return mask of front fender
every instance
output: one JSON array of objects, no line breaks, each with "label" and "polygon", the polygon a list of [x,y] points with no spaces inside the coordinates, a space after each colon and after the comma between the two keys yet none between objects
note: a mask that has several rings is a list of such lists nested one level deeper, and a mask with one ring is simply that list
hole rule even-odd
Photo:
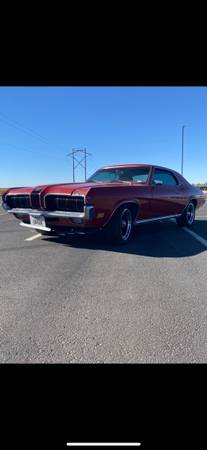
[{"label": "front fender", "polygon": [[104,224],[103,226],[105,227],[110,221],[119,208],[124,205],[132,204],[137,206],[137,212],[135,218],[136,219],[139,208],[139,202],[135,199],[131,199],[133,200],[127,200],[121,201],[118,203],[116,205],[109,216],[108,216],[107,220]]}]

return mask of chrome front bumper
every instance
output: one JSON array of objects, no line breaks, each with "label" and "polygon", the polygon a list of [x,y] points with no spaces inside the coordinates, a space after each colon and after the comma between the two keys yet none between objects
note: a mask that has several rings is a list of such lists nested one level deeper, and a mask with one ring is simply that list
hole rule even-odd
[{"label": "chrome front bumper", "polygon": [[38,210],[27,208],[16,208],[8,209],[7,204],[6,206],[3,202],[2,205],[4,208],[8,213],[24,215],[41,215],[45,217],[53,217],[74,218],[78,218],[87,220],[91,220],[93,219],[95,215],[95,211],[93,206],[86,205],[84,206],[84,210],[83,212],[63,211],[56,211]]}]

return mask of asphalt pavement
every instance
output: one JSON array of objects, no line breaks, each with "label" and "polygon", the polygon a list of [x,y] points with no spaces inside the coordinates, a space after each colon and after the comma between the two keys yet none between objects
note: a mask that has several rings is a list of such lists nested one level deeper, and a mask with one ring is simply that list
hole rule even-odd
[{"label": "asphalt pavement", "polygon": [[83,237],[64,238],[40,236],[36,232],[22,228],[17,220],[0,209],[0,363],[123,363],[207,363],[207,203],[198,212],[191,233],[178,227],[174,220],[141,225],[137,226],[134,238],[127,246],[113,246],[105,243],[101,238]]}]

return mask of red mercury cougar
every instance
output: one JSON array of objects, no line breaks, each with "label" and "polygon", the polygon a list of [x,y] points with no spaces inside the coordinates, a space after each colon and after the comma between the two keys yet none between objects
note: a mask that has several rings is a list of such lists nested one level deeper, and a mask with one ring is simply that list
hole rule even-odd
[{"label": "red mercury cougar", "polygon": [[142,223],[165,219],[175,218],[179,226],[190,227],[193,223],[195,216],[195,210],[205,204],[205,196],[201,190],[193,186],[178,173],[173,170],[154,165],[142,164],[126,164],[120,165],[103,167],[94,173],[86,182],[43,185],[35,187],[10,188],[2,197],[3,207],[17,218],[21,220],[20,225],[24,227],[35,229],[42,234],[48,235],[85,233],[100,231],[115,243],[124,244],[128,242],[132,235],[135,225]]}]

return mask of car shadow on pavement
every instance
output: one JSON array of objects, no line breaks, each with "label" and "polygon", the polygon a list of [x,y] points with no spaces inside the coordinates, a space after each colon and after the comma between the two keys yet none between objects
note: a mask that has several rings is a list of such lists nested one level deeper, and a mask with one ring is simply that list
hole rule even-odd
[{"label": "car shadow on pavement", "polygon": [[[43,237],[44,241],[48,241],[72,248],[81,248],[91,250],[101,250],[110,252],[116,252],[124,254],[128,254],[153,257],[157,258],[164,257],[187,257],[199,254],[207,250],[205,246],[183,230],[184,229],[178,227],[174,221],[165,221],[160,222],[139,225],[135,228],[134,235],[131,241],[125,245],[113,245],[105,241],[101,235],[86,236],[82,235],[71,236],[47,237]],[[206,237],[207,235],[207,221],[202,221],[200,220],[195,222],[193,229],[196,233],[196,222],[199,222],[199,227],[206,227]]]}]

